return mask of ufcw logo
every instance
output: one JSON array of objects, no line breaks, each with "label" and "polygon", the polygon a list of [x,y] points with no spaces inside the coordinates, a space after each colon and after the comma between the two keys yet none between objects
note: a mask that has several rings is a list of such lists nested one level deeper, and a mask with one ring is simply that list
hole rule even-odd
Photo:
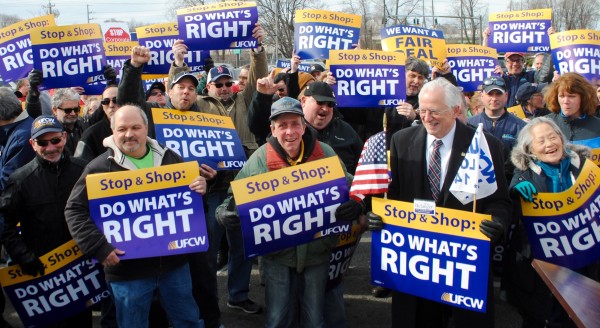
[{"label": "ufcw logo", "polygon": [[206,241],[206,237],[204,236],[197,236],[199,237],[194,237],[185,239],[177,240],[169,242],[168,246],[168,250],[174,250],[181,249],[189,247],[195,247],[199,246],[204,245]]},{"label": "ufcw logo", "polygon": [[378,103],[378,105],[384,106],[397,105],[402,101],[399,99],[381,99]]},{"label": "ufcw logo", "polygon": [[218,168],[241,168],[244,166],[245,162],[246,161],[222,161],[217,163]]},{"label": "ufcw logo", "polygon": [[440,300],[450,303],[458,305],[463,305],[470,308],[476,308],[481,310],[483,308],[484,300],[476,299],[469,297],[460,295],[456,295],[449,293],[443,293]]}]

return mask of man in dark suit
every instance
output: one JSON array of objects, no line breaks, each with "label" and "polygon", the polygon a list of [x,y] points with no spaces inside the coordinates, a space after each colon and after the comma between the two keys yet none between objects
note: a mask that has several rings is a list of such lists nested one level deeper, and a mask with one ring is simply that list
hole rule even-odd
[{"label": "man in dark suit", "polygon": [[[425,84],[419,95],[419,111],[423,125],[416,126],[399,131],[392,137],[390,151],[391,181],[388,194],[389,199],[412,202],[416,199],[435,200],[436,206],[468,211],[472,211],[472,203],[464,205],[452,195],[449,189],[471,143],[475,130],[465,125],[456,119],[460,112],[461,94],[459,90],[444,79],[437,79]],[[487,314],[455,308],[451,308],[447,305],[399,292],[394,292],[392,298],[392,327],[446,327],[450,316],[454,316],[454,326],[459,327],[494,327],[494,318],[492,281],[490,273],[488,284]],[[483,220],[479,228],[481,232],[492,240],[492,244],[503,239],[509,224],[511,203],[503,170],[503,155],[501,142],[492,137],[487,137],[496,175],[498,189],[490,196],[477,200],[477,213],[491,214],[492,220]],[[428,170],[429,159],[438,140],[442,141],[439,151],[440,185],[435,189],[427,176],[432,175]],[[369,212],[369,227],[374,230],[381,229],[381,217]]]}]

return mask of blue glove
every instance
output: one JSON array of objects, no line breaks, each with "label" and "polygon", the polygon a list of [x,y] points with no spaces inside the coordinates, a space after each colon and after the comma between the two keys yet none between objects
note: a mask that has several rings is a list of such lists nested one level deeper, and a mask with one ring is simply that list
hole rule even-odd
[{"label": "blue glove", "polygon": [[514,189],[518,191],[521,195],[525,201],[532,202],[533,200],[533,195],[537,195],[537,191],[535,187],[531,182],[527,181],[522,181],[515,185]]}]

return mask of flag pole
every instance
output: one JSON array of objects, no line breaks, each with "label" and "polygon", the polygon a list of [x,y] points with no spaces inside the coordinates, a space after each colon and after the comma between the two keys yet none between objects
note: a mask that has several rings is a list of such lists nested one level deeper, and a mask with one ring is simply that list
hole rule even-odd
[{"label": "flag pole", "polygon": [[473,213],[476,213],[476,207],[477,195],[475,192],[473,200]]}]

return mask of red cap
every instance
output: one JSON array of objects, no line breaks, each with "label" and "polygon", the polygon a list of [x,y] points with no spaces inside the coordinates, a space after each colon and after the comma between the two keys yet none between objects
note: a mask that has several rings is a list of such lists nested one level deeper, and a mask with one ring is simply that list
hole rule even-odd
[{"label": "red cap", "polygon": [[513,55],[517,55],[523,58],[525,57],[525,54],[521,52],[506,52],[504,56],[506,58],[508,58]]}]

